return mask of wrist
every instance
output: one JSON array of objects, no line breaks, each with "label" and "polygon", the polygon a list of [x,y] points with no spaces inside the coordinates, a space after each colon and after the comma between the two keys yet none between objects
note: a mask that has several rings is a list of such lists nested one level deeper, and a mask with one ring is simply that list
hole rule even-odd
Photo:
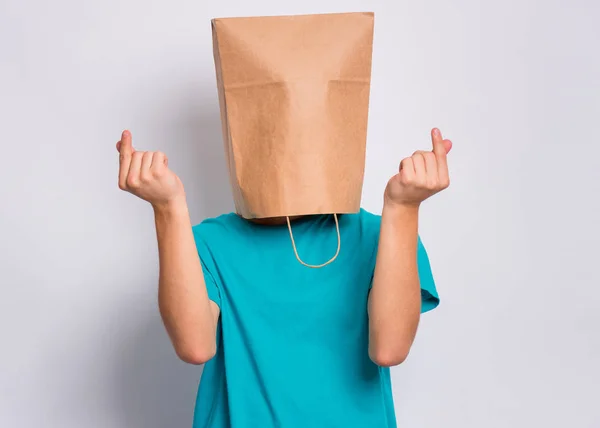
[{"label": "wrist", "polygon": [[188,209],[186,200],[185,195],[181,195],[160,203],[156,203],[152,204],[153,209],[155,213],[155,216],[167,217],[171,217],[181,215],[188,215]]},{"label": "wrist", "polygon": [[418,234],[419,220],[419,205],[394,203],[385,203],[383,208],[381,220],[381,233],[385,233],[397,237],[405,237],[401,239],[410,239],[411,236]]},{"label": "wrist", "polygon": [[392,201],[386,198],[384,202],[383,213],[388,215],[392,217],[418,217],[420,203],[400,203]]}]

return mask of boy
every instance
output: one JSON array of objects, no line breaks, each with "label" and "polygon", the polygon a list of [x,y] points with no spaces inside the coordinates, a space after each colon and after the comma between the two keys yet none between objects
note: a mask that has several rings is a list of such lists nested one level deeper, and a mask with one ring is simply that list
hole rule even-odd
[{"label": "boy", "polygon": [[[165,154],[133,150],[130,132],[125,131],[116,146],[120,154],[119,187],[151,203],[155,213],[160,263],[159,290],[159,310],[178,357],[191,364],[205,364],[198,395],[194,420],[194,428],[334,428],[387,428],[396,427],[389,368],[405,361],[415,336],[420,314],[437,306],[438,298],[425,250],[418,236],[418,215],[421,202],[450,185],[446,156],[452,145],[436,128],[431,132],[433,151],[418,151],[401,162],[398,174],[391,178],[384,192],[383,216],[376,216],[361,210],[358,214],[301,216],[290,221],[283,218],[248,220],[231,213],[191,227],[183,184],[168,167]],[[314,264],[329,259],[334,253],[338,258],[320,269],[310,269],[297,261]]]}]

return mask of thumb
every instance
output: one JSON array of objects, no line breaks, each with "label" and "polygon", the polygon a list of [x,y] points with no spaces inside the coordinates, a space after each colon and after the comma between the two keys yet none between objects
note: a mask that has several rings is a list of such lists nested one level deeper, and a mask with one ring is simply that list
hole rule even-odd
[{"label": "thumb", "polygon": [[433,147],[433,153],[437,156],[445,156],[448,150],[447,150],[443,140],[441,132],[438,128],[433,128],[431,132],[432,143]]},{"label": "thumb", "polygon": [[121,154],[126,155],[132,153],[134,150],[132,144],[132,138],[131,134],[128,130],[124,130],[122,134],[121,139],[117,144],[117,148]]}]

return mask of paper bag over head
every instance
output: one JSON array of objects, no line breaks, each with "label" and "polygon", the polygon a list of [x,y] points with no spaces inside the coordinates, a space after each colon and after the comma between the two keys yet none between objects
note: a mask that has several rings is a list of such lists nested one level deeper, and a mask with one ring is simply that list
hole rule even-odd
[{"label": "paper bag over head", "polygon": [[214,52],[224,144],[237,213],[247,219],[315,214],[359,212],[363,182],[370,87],[374,13],[333,14],[213,19],[212,23]]}]

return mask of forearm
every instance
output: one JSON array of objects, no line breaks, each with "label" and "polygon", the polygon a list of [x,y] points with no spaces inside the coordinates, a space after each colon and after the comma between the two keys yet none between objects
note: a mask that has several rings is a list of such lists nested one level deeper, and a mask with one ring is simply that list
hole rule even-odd
[{"label": "forearm", "polygon": [[184,199],[183,201],[169,206],[155,209],[155,217],[159,254],[160,271],[159,278],[159,307],[163,321],[177,353],[184,361],[192,363],[202,363],[213,357],[216,347],[215,340],[216,318],[207,293],[200,261],[196,248],[187,206]]},{"label": "forearm", "polygon": [[369,299],[369,353],[373,361],[382,366],[390,366],[400,364],[407,356],[415,336],[420,316],[421,302],[417,262],[418,228],[418,206],[407,207],[399,205],[385,204],[382,216],[379,245],[372,288]]}]

